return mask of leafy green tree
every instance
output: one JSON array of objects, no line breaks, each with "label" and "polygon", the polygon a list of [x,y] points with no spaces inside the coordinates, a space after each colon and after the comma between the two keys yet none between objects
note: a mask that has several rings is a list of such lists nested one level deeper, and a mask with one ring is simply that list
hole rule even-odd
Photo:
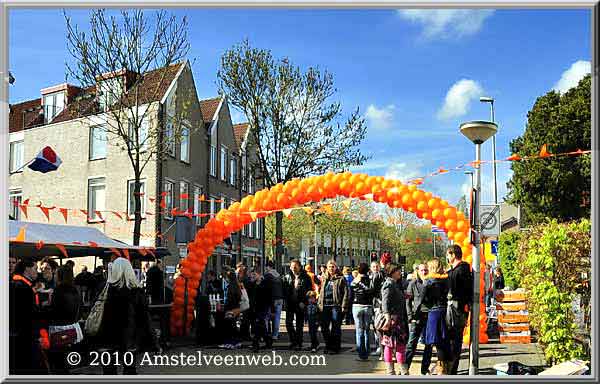
[{"label": "leafy green tree", "polygon": [[[260,170],[265,187],[271,187],[279,183],[284,183],[294,178],[301,178],[330,171],[338,172],[363,163],[366,159],[358,147],[365,137],[366,131],[365,120],[357,109],[344,120],[340,102],[331,100],[336,93],[333,76],[330,72],[311,67],[304,71],[290,62],[288,58],[275,59],[269,50],[252,48],[247,40],[228,50],[223,54],[218,72],[218,80],[221,91],[227,95],[231,104],[245,114],[250,124],[250,131],[258,145],[258,164],[254,165]],[[279,239],[283,238],[283,215],[279,211],[275,216],[275,228],[277,244],[276,260],[281,261],[282,248]]]},{"label": "leafy green tree", "polygon": [[502,232],[499,237],[498,250],[500,257],[500,262],[506,285],[514,289],[520,287],[520,271],[521,267],[518,260],[518,250],[519,242],[523,237],[522,233],[518,231],[509,231],[507,232]]},{"label": "leafy green tree", "polygon": [[[528,225],[540,223],[549,218],[554,218],[560,221],[567,221],[590,216],[591,166],[591,156],[583,156],[521,161],[514,161],[512,165],[513,175],[508,184],[508,202],[522,207],[523,221]],[[587,75],[577,86],[562,94],[552,91],[538,98],[532,109],[528,114],[528,120],[525,132],[510,143],[510,150],[522,157],[539,153],[541,147],[546,143],[551,154],[591,149],[591,76]]]}]

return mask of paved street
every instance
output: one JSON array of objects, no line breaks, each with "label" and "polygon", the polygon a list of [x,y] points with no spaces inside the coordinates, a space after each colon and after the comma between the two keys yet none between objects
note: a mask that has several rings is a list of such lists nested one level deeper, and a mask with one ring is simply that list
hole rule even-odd
[{"label": "paved street", "polygon": [[[355,375],[384,375],[386,365],[375,357],[371,357],[367,362],[357,361],[357,355],[354,351],[354,327],[343,325],[343,344],[342,353],[335,355],[321,355],[322,349],[314,355],[308,351],[298,352],[292,352],[287,349],[288,344],[287,335],[283,332],[279,341],[275,343],[276,355],[281,356],[283,364],[278,366],[260,364],[230,367],[203,364],[202,366],[171,366],[167,365],[157,366],[146,365],[138,369],[138,374],[205,375],[230,374],[239,375]],[[503,344],[492,343],[481,346],[480,357],[480,374],[487,375],[495,375],[494,364],[518,361],[524,364],[539,367],[544,365],[543,354],[537,344]],[[182,354],[187,355],[197,355],[199,350],[205,359],[216,356],[228,356],[245,355],[250,357],[272,355],[272,351],[266,351],[255,354],[250,351],[249,347],[250,343],[246,342],[242,349],[233,351],[207,347],[199,348],[184,340],[165,353],[170,356]],[[308,362],[310,358],[316,355],[324,356],[326,366],[315,365],[309,366],[292,366],[287,363],[292,355],[300,356]],[[416,356],[410,369],[411,375],[420,375],[421,354],[422,346],[419,346],[419,352]],[[464,349],[459,370],[460,374],[468,374],[468,351]],[[101,370],[97,367],[93,368],[88,367],[76,370],[77,374],[100,374]],[[309,334],[305,333],[305,343]]]}]

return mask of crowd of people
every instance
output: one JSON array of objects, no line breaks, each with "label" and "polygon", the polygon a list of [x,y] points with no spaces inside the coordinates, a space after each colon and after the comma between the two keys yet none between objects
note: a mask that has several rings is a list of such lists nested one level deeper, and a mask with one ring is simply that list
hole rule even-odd
[{"label": "crowd of people", "polygon": [[[282,275],[276,271],[272,262],[267,262],[264,274],[249,270],[243,263],[238,263],[235,269],[226,268],[220,277],[213,271],[209,271],[197,297],[197,320],[196,327],[198,342],[202,344],[219,344],[220,348],[233,349],[241,348],[243,340],[251,341],[252,351],[273,348],[273,341],[279,339],[281,316],[284,312],[290,351],[309,350],[314,353],[321,350],[319,332],[324,343],[322,353],[335,355],[341,351],[342,323],[355,324],[357,360],[366,361],[372,356],[385,361],[387,373],[396,374],[395,363],[399,364],[398,374],[408,374],[419,340],[425,344],[421,374],[456,374],[460,358],[463,334],[472,300],[473,278],[469,264],[463,261],[461,247],[451,245],[447,251],[447,271],[439,259],[433,259],[418,265],[417,271],[409,280],[403,277],[402,267],[392,262],[388,254],[369,265],[361,262],[356,270],[339,267],[334,259],[319,267],[319,273],[314,273],[310,265],[302,266],[298,259],[291,260],[288,271]],[[434,347],[437,354],[437,363],[433,371],[429,371]],[[309,345],[305,348],[304,327],[307,323]]]},{"label": "crowd of people", "polygon": [[[162,300],[161,288],[162,276],[153,275],[151,266],[144,281],[140,283],[129,260],[120,257],[108,264],[108,271],[101,266],[96,267],[93,274],[83,265],[81,272],[74,277],[74,263],[70,260],[59,266],[54,259],[46,258],[37,262],[29,258],[16,259],[11,257],[9,261],[10,284],[9,289],[9,326],[10,374],[69,374],[72,367],[68,365],[66,357],[70,351],[86,348],[97,351],[120,352],[135,351],[135,355],[146,350],[159,351],[158,339],[151,328],[148,304],[150,300]],[[87,333],[84,319],[100,299],[104,304],[98,332],[93,335]],[[116,365],[103,366],[104,374],[116,374]],[[136,374],[136,369],[134,365],[124,367],[123,374]]]},{"label": "crowd of people", "polygon": [[[384,361],[388,375],[408,373],[419,342],[425,345],[421,367],[421,374],[457,374],[463,334],[472,300],[473,278],[469,264],[463,261],[461,248],[454,245],[447,248],[446,266],[437,258],[419,264],[412,275],[404,277],[402,267],[392,262],[388,254],[370,264],[360,263],[356,269],[341,268],[331,259],[315,273],[309,265],[303,267],[298,259],[291,260],[288,271],[280,274],[269,260],[262,275],[239,262],[234,269],[225,267],[221,276],[208,270],[196,297],[195,323],[197,343],[214,344],[227,349],[241,348],[243,341],[250,341],[252,351],[271,349],[280,336],[279,332],[283,312],[290,350],[316,352],[322,350],[326,354],[339,354],[342,346],[342,323],[354,324],[357,359],[361,361],[377,358]],[[70,373],[65,360],[66,353],[83,343],[99,351],[131,352],[135,355],[143,351],[159,351],[169,329],[168,316],[161,317],[160,331],[152,330],[149,305],[169,302],[163,271],[159,260],[143,267],[141,282],[128,259],[118,258],[109,263],[106,271],[100,266],[92,274],[85,268],[74,278],[73,263],[60,266],[51,258],[38,262],[25,258],[10,261],[10,365],[12,374]],[[103,302],[103,312],[93,333],[87,335],[84,311],[93,318],[97,302]],[[502,285],[501,272],[497,271],[493,287]],[[136,374],[133,366],[124,366],[123,374]],[[437,362],[433,370],[429,369],[435,347]],[[106,366],[105,374],[116,374],[116,366]],[[308,347],[305,346],[304,325],[308,325]]]}]

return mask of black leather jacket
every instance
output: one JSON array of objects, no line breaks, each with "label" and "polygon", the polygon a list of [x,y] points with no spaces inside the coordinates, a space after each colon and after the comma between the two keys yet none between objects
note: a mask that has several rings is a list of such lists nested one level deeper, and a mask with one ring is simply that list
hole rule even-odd
[{"label": "black leather jacket", "polygon": [[373,294],[373,306],[379,308],[381,305],[381,289],[383,284],[385,280],[385,273],[383,271],[373,274],[372,272],[370,276],[371,283],[371,287]]},{"label": "black leather jacket", "polygon": [[353,304],[366,305],[372,305],[373,301],[373,293],[371,283],[369,277],[364,275],[358,280],[353,280],[350,286],[353,293]]},{"label": "black leather jacket", "polygon": [[391,277],[387,277],[382,286],[382,311],[384,314],[397,315],[405,325],[407,322],[407,316],[405,302],[404,291],[402,288],[402,281],[394,281]]},{"label": "black leather jacket", "polygon": [[426,279],[425,284],[425,289],[423,303],[431,309],[445,308],[447,306],[448,285],[448,278],[433,278],[431,279]]},{"label": "black leather jacket", "polygon": [[282,281],[284,294],[284,298],[286,302],[286,308],[290,310],[300,303],[307,304],[307,294],[312,288],[312,282],[306,271],[301,271],[299,277],[299,283],[297,287],[294,287],[295,277],[291,271],[283,277]]}]

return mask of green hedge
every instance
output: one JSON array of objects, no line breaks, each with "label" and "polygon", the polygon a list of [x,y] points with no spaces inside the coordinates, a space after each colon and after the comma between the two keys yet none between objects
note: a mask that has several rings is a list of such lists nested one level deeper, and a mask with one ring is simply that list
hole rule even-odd
[{"label": "green hedge", "polygon": [[554,221],[535,227],[519,242],[517,263],[521,285],[528,291],[528,306],[531,325],[539,333],[539,341],[544,350],[547,361],[553,364],[576,358],[585,358],[583,348],[575,339],[576,326],[571,304],[576,293],[580,291],[582,282],[591,273],[591,223],[587,220],[568,223],[559,223]]},{"label": "green hedge", "polygon": [[513,289],[520,287],[520,268],[518,265],[518,249],[519,241],[524,237],[522,232],[516,231],[502,232],[499,237],[498,250],[501,268],[505,279],[505,285]]}]

